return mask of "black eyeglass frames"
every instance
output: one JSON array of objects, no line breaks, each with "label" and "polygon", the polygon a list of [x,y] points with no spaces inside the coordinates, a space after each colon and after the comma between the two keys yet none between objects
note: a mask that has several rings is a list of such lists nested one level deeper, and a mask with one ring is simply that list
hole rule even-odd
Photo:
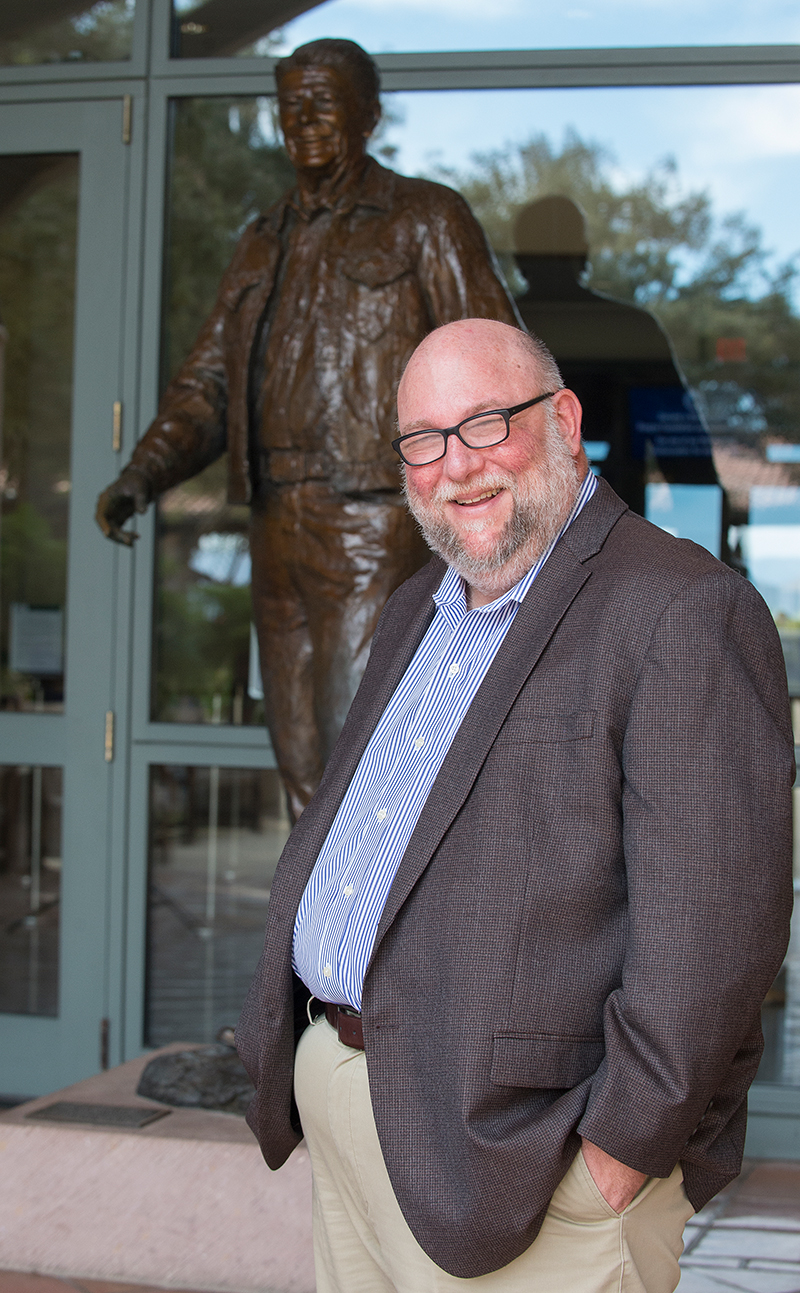
[{"label": "black eyeglass frames", "polygon": [[515,415],[553,396],[556,392],[547,392],[510,408],[490,410],[466,418],[454,427],[443,429],[423,429],[398,437],[392,441],[392,447],[407,465],[415,466],[428,465],[445,457],[449,436],[455,436],[467,447],[478,449],[487,448],[502,443],[510,435],[510,419]]}]

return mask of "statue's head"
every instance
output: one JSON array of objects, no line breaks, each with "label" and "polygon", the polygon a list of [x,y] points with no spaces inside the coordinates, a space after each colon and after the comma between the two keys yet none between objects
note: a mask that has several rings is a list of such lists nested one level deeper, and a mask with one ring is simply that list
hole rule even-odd
[{"label": "statue's head", "polygon": [[378,70],[372,58],[356,43],[342,39],[321,39],[301,46],[276,64],[275,70],[282,130],[290,159],[297,168],[309,170],[331,170],[363,157],[366,143],[380,116],[380,84]]}]

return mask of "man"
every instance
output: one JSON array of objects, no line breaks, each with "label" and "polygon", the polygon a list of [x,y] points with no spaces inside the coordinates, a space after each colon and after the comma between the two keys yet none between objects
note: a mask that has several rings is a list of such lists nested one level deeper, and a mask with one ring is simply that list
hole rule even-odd
[{"label": "man", "polygon": [[426,1293],[475,1285],[488,1293],[668,1293],[676,1286],[684,1221],[740,1170],[746,1097],[762,1048],[758,1007],[784,956],[791,899],[790,796],[793,756],[782,655],[771,617],[753,587],[702,549],[652,527],[588,472],[580,438],[580,406],[542,345],[503,324],[474,320],[451,324],[428,336],[412,357],[399,388],[398,417],[409,504],[438,556],[394,594],[381,618],[363,681],[318,792],[287,843],[273,886],[264,954],[237,1030],[237,1046],[258,1090],[248,1116],[270,1167],[279,1168],[305,1132],[314,1174],[318,1293]]},{"label": "man", "polygon": [[165,392],[158,415],[118,480],[100,496],[96,518],[107,537],[130,544],[134,536],[121,528],[134,511],[144,512],[154,496],[195,474],[228,450],[230,501],[252,501],[251,537],[253,614],[258,634],[267,721],[292,816],[298,817],[319,781],[362,674],[377,619],[390,593],[427,560],[427,552],[403,504],[395,458],[390,447],[394,393],[403,367],[420,339],[440,323],[475,315],[520,323],[498,277],[483,234],[461,197],[443,186],[394,174],[366,155],[366,144],[380,116],[378,69],[361,47],[344,40],[320,40],[301,47],[276,65],[280,115],[287,151],[297,173],[297,187],[245,230],[221,285],[216,303],[187,361]]}]

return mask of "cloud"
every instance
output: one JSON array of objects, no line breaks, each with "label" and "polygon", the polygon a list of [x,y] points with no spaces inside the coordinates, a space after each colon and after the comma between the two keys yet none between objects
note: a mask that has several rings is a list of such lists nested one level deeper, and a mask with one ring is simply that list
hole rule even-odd
[{"label": "cloud", "polygon": [[710,144],[713,137],[714,145],[724,140],[729,151],[733,150],[740,160],[747,158],[784,157],[800,155],[800,86],[796,85],[745,87],[736,96],[733,92],[727,104],[717,103],[704,132]]}]

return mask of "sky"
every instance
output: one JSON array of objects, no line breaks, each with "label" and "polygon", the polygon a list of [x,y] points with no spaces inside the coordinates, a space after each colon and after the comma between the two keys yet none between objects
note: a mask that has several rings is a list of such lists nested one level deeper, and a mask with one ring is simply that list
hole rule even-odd
[{"label": "sky", "polygon": [[582,47],[591,48],[640,45],[771,44],[800,42],[800,6],[792,0],[555,0],[425,0],[328,0],[285,27],[286,49],[323,35],[353,38],[372,52],[389,52],[454,49],[500,49]]}]

